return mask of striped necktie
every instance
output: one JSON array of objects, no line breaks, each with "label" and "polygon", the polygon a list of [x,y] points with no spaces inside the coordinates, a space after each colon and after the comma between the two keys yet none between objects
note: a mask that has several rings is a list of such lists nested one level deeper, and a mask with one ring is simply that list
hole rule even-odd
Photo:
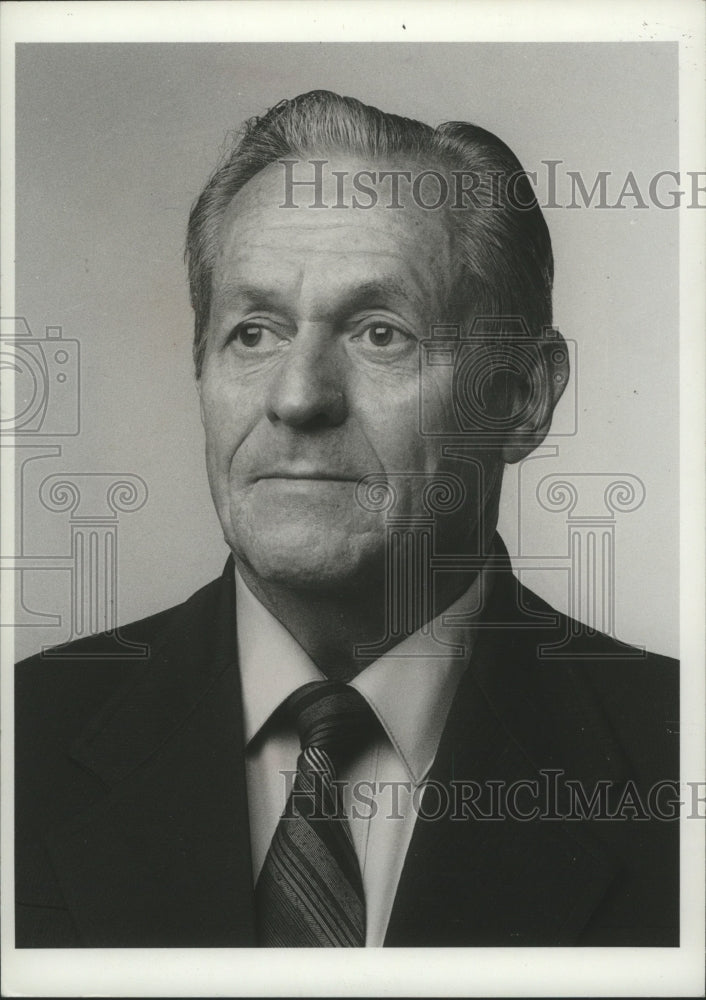
[{"label": "striped necktie", "polygon": [[259,945],[274,947],[352,947],[365,945],[365,902],[360,870],[336,777],[336,768],[350,751],[362,746],[375,724],[374,714],[357,690],[341,682],[317,681],[302,686],[284,703],[283,710],[298,729],[301,746],[292,792],[274,834],[255,889]]}]

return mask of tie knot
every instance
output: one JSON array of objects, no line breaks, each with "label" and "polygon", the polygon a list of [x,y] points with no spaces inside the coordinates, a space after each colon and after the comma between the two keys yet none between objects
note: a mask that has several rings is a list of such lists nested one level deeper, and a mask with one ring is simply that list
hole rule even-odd
[{"label": "tie knot", "polygon": [[375,718],[367,702],[356,689],[340,681],[314,681],[300,687],[285,701],[285,712],[297,727],[302,750],[317,746],[335,756],[362,745],[374,726]]}]

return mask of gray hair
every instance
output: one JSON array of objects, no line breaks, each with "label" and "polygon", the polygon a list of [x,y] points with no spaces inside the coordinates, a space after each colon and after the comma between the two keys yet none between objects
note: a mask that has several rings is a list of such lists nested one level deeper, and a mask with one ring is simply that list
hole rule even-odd
[{"label": "gray hair", "polygon": [[478,180],[474,192],[476,202],[454,212],[464,275],[461,297],[477,317],[522,317],[534,337],[552,322],[553,260],[549,233],[529,180],[514,153],[494,134],[467,122],[448,122],[436,127],[388,113],[354,99],[318,89],[279,103],[262,116],[249,119],[243,126],[191,209],[188,227],[186,253],[195,326],[193,351],[197,378],[201,372],[211,305],[213,271],[218,253],[221,219],[233,196],[259,171],[283,158],[300,158],[330,150],[378,161],[404,157],[471,174]]}]

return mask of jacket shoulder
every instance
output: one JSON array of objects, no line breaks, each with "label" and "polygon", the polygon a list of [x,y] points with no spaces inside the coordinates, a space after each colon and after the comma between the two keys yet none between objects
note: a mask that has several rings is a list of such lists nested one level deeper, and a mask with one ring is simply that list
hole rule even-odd
[{"label": "jacket shoulder", "polygon": [[23,734],[38,734],[45,726],[50,731],[57,728],[73,728],[82,717],[87,717],[116,689],[150,667],[158,656],[165,642],[177,629],[200,629],[218,592],[220,580],[216,579],[200,589],[184,602],[113,630],[95,634],[44,650],[18,662],[15,668],[15,714],[17,743],[21,744]]},{"label": "jacket shoulder", "polygon": [[[678,673],[679,661],[669,656],[655,653],[623,641],[576,620],[552,607],[548,602],[522,584],[517,583],[517,605],[528,626],[534,621],[544,621],[546,625],[536,629],[539,659],[560,661],[573,660],[589,663],[599,670],[607,664],[620,664],[625,667],[628,673],[632,670],[649,670],[661,675],[674,675]],[[615,673],[607,675],[613,679],[618,677]]]},{"label": "jacket shoulder", "polygon": [[[518,591],[520,603],[532,615],[552,616],[554,624],[536,632],[533,641],[539,672],[549,693],[555,698],[558,691],[569,692],[568,698],[589,698],[608,723],[615,738],[644,774],[659,778],[674,778],[678,775],[679,661],[626,643],[587,626],[554,609],[542,598],[520,585]],[[571,710],[567,702],[558,700],[565,710]]]}]

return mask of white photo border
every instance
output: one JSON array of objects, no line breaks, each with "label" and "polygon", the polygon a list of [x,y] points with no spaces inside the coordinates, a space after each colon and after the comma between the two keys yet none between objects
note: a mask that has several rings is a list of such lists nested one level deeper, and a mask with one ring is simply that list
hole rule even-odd
[{"label": "white photo border", "polygon": [[[355,960],[337,950],[268,952],[251,949],[14,949],[13,752],[13,650],[11,629],[2,629],[2,917],[3,995],[208,996],[372,995],[557,996],[701,996],[704,988],[704,822],[681,820],[682,943],[679,948],[376,949],[356,952]],[[671,41],[679,45],[680,132],[679,170],[700,170],[706,160],[702,121],[706,120],[704,4],[697,0],[662,0],[657,2],[533,0],[524,4],[508,0],[382,2],[271,0],[164,0],[160,2],[4,3],[2,10],[2,316],[14,316],[14,45],[23,42],[159,42],[328,41],[345,42],[520,41],[524,42]],[[680,208],[681,579],[682,774],[692,781],[704,781],[704,469],[704,279],[705,213]],[[2,448],[2,551],[11,552],[14,545],[12,448]],[[2,619],[12,621],[13,593],[9,587],[2,594]],[[4,384],[5,406],[12,412],[12,384]]]}]

